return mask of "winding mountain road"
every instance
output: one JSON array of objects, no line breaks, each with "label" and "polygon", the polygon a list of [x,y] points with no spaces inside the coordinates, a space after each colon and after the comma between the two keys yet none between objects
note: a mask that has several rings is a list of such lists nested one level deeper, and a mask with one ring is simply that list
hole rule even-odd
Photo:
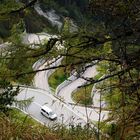
[{"label": "winding mountain road", "polygon": [[[81,78],[78,78],[70,84],[61,89],[59,93],[58,97],[61,97],[67,106],[70,108],[82,118],[82,117],[86,118],[86,122],[88,118],[91,121],[98,121],[100,114],[101,120],[108,118],[107,117],[108,111],[101,111],[101,115],[99,109],[95,109],[82,106],[74,105],[75,104],[71,98],[71,95],[72,93],[77,87],[82,85],[87,82],[87,81]],[[50,71],[51,70],[46,70],[48,71],[42,71],[36,74],[34,81],[35,86],[41,89],[51,92],[50,88],[48,84],[48,78],[47,76]],[[95,76],[97,74],[96,67],[97,66],[94,66],[87,68],[83,75],[84,77],[88,77],[89,78]],[[43,69],[46,65],[45,63],[38,69]],[[59,65],[57,64],[61,61],[59,60],[58,59],[56,63],[55,61],[55,65]],[[98,100],[97,97],[96,100]],[[97,103],[99,103],[98,101]]]},{"label": "winding mountain road", "polygon": [[[66,124],[64,125],[69,126],[69,124],[78,125],[80,123],[81,125],[85,125],[86,123],[87,122],[85,117],[84,116],[82,117],[78,115],[80,114],[75,113],[72,109],[62,102],[56,98],[50,93],[46,91],[39,89],[26,88],[22,88],[22,90],[18,96],[17,97],[18,100],[26,100],[33,97],[33,101],[31,103],[28,107],[24,108],[19,107],[20,109],[28,114],[35,119],[41,123],[46,125],[49,126],[53,126],[54,124],[61,123]],[[40,112],[41,106],[43,105],[45,104],[49,107],[56,113],[58,118],[54,121],[52,121],[43,116]]]},{"label": "winding mountain road", "polygon": [[[61,101],[56,95],[53,95],[51,90],[48,84],[48,77],[52,71],[53,70],[47,70],[45,71],[41,71],[36,74],[34,78],[34,84],[35,88],[21,88],[21,91],[16,98],[18,99],[16,100],[25,100],[29,98],[33,97],[33,100],[29,106],[25,108],[21,108],[18,106],[21,110],[28,114],[35,119],[41,123],[44,124],[53,126],[55,123],[59,123],[64,124],[69,126],[69,124],[77,125],[79,124],[84,125],[88,122],[92,122],[100,120],[99,119],[99,115],[101,118],[101,120],[107,118],[108,111],[101,111],[98,109],[89,108],[82,106],[73,105],[74,102],[72,101],[71,96],[72,92],[79,86],[83,85],[86,81],[84,79],[80,78],[79,78],[75,80],[70,84],[61,89],[59,93],[59,96],[65,100]],[[34,34],[27,34],[25,33],[23,37],[23,43],[28,44],[32,47],[36,47],[40,44],[49,39],[52,37],[58,37],[54,35],[50,35],[46,33]],[[56,15],[54,10],[48,11],[48,15],[42,11],[38,5],[37,6],[36,4],[35,9],[40,15],[42,15],[54,24],[58,26],[58,28],[61,28],[62,24],[60,21],[60,18]],[[52,110],[56,113],[58,117],[56,121],[51,121],[45,117],[41,115],[40,110],[42,105],[45,105],[43,104],[47,104],[48,107],[52,108]],[[97,74],[96,67],[94,66],[92,67],[87,69],[83,75],[85,77],[93,77]],[[41,66],[39,61],[35,64],[39,64],[37,69],[42,69],[46,68],[46,65],[48,68],[48,62],[43,62]],[[50,65],[51,66],[55,65],[59,65],[60,61],[60,59],[59,58],[56,62]],[[5,45],[0,45],[1,49]]]},{"label": "winding mountain road", "polygon": [[[71,95],[72,97],[72,92],[75,90],[80,86],[81,86],[87,82],[86,80],[82,78],[79,78],[75,80],[71,83],[65,87],[60,90],[59,95],[60,96],[67,102],[70,103],[75,103],[72,99]],[[91,78],[95,76],[95,74],[96,76],[98,72],[96,70],[96,66],[92,66],[92,67],[87,68],[83,74],[82,77],[87,78]]]},{"label": "winding mountain road", "polygon": [[[31,97],[34,97],[33,102],[29,105],[30,106],[22,111],[24,111],[40,122],[44,124],[49,125],[56,123],[65,123],[67,126],[69,123],[73,123],[75,125],[79,124],[84,125],[88,122],[98,121],[100,116],[102,120],[107,118],[108,111],[101,111],[101,114],[99,109],[88,108],[83,106],[76,106],[70,103],[74,103],[71,98],[71,94],[78,86],[82,85],[87,81],[83,80],[85,79],[79,78],[60,90],[59,96],[61,96],[64,100],[62,101],[52,94],[52,92],[48,84],[48,77],[52,72],[52,70],[47,70],[45,71],[41,71],[36,74],[34,78],[34,85],[37,89],[27,88],[23,89],[17,97],[18,100],[22,100],[27,99]],[[44,105],[46,102],[48,106],[54,110],[58,117],[58,119],[57,120],[53,122],[46,118],[40,114],[40,106]],[[62,57],[61,59],[57,59],[55,62],[55,59],[49,62],[43,62],[41,65],[40,61],[37,61],[36,65],[38,70],[39,69],[43,69],[47,67],[55,66],[60,64]],[[94,66],[87,69],[86,70],[83,75],[85,77],[92,77],[96,75],[97,74],[96,67]],[[31,34],[32,35],[28,34],[28,38],[29,43],[36,42],[40,42],[40,38],[35,35]],[[46,36],[46,39],[48,39],[48,36]],[[48,63],[52,63],[49,66]],[[44,41],[44,36],[42,38]]]}]

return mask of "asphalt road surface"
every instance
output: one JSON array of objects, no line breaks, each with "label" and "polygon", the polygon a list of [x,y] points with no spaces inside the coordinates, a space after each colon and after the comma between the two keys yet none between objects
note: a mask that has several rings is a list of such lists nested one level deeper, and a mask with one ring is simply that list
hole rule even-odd
[{"label": "asphalt road surface", "polygon": [[[19,94],[16,98],[19,100],[26,100],[33,97],[33,100],[30,105],[24,108],[20,108],[32,117],[43,124],[47,125],[48,126],[53,126],[58,123],[63,124],[69,126],[71,124],[75,125],[82,124],[80,125],[85,125],[87,121],[87,118],[83,116],[79,116],[79,114],[72,110],[72,108],[67,106],[61,101],[45,91],[37,89],[25,88],[19,93]],[[40,113],[41,106],[43,105],[45,104],[54,111],[57,115],[57,120],[53,121],[52,121],[44,116]]]}]

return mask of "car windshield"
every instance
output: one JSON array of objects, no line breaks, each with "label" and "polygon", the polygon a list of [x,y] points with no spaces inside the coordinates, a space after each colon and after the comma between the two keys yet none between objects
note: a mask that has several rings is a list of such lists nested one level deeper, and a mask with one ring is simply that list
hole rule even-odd
[{"label": "car windshield", "polygon": [[54,112],[49,112],[50,117],[51,116],[54,115]]}]

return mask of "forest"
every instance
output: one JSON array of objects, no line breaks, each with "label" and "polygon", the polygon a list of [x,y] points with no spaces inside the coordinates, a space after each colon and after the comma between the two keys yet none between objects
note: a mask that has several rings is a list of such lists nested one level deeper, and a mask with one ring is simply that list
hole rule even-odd
[{"label": "forest", "polygon": [[[0,139],[3,140],[88,140],[140,140],[140,0],[61,0],[1,0],[0,5],[0,88]],[[19,101],[16,97],[20,95],[25,88],[31,88],[36,90],[41,88],[47,92],[43,85],[47,84],[40,79],[42,87],[37,87],[35,79],[39,73],[49,71],[47,81],[52,93],[53,98],[67,105],[65,97],[60,98],[62,88],[61,87],[63,82],[68,86],[81,77],[82,84],[77,85],[71,94],[72,101],[70,100],[72,105],[86,108],[90,108],[93,112],[97,110],[98,117],[97,121],[91,118],[86,113],[86,124],[83,126],[74,122],[76,125],[66,125],[62,122],[57,123],[50,127],[33,119],[32,115],[24,112],[19,106],[26,109],[35,99],[31,98]],[[92,97],[97,94],[99,106],[95,106],[94,97]],[[85,76],[86,71],[92,67],[91,73],[90,76]],[[102,112],[107,112],[107,117],[102,120]],[[59,65],[58,59],[61,61]],[[105,102],[105,106],[101,105]],[[76,110],[72,108],[73,112]]]}]

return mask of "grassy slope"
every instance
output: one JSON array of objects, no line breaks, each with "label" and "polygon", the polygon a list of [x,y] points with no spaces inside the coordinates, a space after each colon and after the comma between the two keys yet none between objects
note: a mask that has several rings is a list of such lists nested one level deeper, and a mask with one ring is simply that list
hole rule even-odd
[{"label": "grassy slope", "polygon": [[60,68],[58,69],[49,77],[48,81],[50,86],[54,89],[56,89],[59,84],[60,84],[68,78],[67,74],[65,73],[65,69],[64,68]]},{"label": "grassy slope", "polygon": [[[94,131],[93,129],[89,129],[89,127],[80,128],[82,127],[80,126],[74,127],[72,126],[68,129],[67,129],[62,125],[56,125],[52,127],[54,128],[48,128],[45,126],[41,125],[28,116],[24,114],[20,111],[16,109],[10,111],[8,118],[5,114],[0,113],[0,139],[3,140],[96,140],[95,137]],[[104,138],[103,140],[108,140]]]},{"label": "grassy slope", "polygon": [[11,111],[10,110],[9,117],[6,117],[4,114],[0,113],[0,139],[3,140],[10,140],[14,139],[27,140],[35,140],[33,139],[40,140],[46,139],[53,140],[58,140],[56,136],[50,132],[48,128],[41,125],[37,122],[33,120],[33,119],[19,111],[20,110],[15,109]]},{"label": "grassy slope", "polygon": [[[75,102],[80,104],[87,105],[91,105],[92,104],[91,91],[92,93],[93,83],[92,85],[85,87],[81,87],[81,88],[76,90],[75,92],[74,90],[72,97]],[[95,80],[99,79],[102,75],[103,74],[99,73],[94,77]]]},{"label": "grassy slope", "polygon": [[91,85],[87,87],[83,87],[79,89],[75,92],[73,93],[72,97],[75,102],[80,104],[87,105],[91,105],[92,104],[91,93],[91,92],[93,85]]}]

